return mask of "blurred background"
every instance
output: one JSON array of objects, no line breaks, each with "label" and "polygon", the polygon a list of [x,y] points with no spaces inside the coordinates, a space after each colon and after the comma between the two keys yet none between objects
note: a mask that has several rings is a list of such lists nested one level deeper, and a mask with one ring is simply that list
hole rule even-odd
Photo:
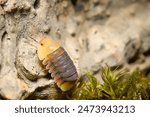
[{"label": "blurred background", "polygon": [[71,0],[71,5],[66,6],[66,16],[64,17],[65,23],[65,31],[69,35],[69,39],[66,43],[66,47],[71,51],[72,51],[74,47],[74,52],[69,53],[76,59],[77,58],[79,63],[79,67],[81,74],[86,70],[92,71],[95,73],[99,72],[99,71],[103,65],[107,64],[113,68],[118,67],[123,67],[128,69],[132,71],[137,67],[144,71],[148,74],[150,70],[150,63],[149,65],[150,57],[150,1],[148,0]]},{"label": "blurred background", "polygon": [[54,85],[53,80],[47,79],[47,73],[44,72],[37,56],[37,43],[42,35],[47,35],[60,42],[66,50],[76,65],[80,77],[86,73],[86,71],[90,71],[101,80],[100,74],[101,68],[107,64],[112,68],[124,68],[132,71],[138,68],[147,75],[150,73],[150,0],[22,0],[0,0],[0,72],[0,97],[3,99],[47,99],[46,97],[53,98],[59,92]]}]

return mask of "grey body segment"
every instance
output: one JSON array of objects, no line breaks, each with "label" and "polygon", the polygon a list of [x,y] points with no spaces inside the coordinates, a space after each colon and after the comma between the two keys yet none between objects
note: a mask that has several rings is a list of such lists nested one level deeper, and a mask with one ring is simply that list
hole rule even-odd
[{"label": "grey body segment", "polygon": [[53,59],[51,61],[47,62],[46,69],[48,69],[51,74],[51,75],[53,78],[57,77],[58,79],[58,77],[64,81],[76,81],[78,76],[76,68],[68,54],[64,49],[64,48],[61,47],[59,48],[55,51],[49,55],[51,58],[51,55]]}]

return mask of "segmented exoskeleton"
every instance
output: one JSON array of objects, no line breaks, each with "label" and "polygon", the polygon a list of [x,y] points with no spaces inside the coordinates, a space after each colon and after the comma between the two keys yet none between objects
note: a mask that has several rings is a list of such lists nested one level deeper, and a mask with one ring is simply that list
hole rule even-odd
[{"label": "segmented exoskeleton", "polygon": [[54,79],[54,80],[59,88],[63,91],[66,91],[72,88],[76,81],[78,77],[77,71],[75,66],[73,62],[69,56],[68,54],[63,47],[61,47],[59,43],[55,41],[50,38],[46,37],[43,37],[40,42],[40,44],[38,48],[38,55],[40,60],[42,60],[42,64],[45,65],[46,68]]}]

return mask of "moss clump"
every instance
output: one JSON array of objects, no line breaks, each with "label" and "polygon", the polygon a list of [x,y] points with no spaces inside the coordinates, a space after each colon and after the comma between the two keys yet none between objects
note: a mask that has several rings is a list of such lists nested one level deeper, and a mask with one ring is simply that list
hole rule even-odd
[{"label": "moss clump", "polygon": [[142,74],[139,70],[135,70],[134,72],[130,73],[124,70],[112,70],[107,66],[102,70],[102,74],[101,75],[104,82],[105,83],[101,83],[97,81],[97,80],[92,73],[88,72],[86,75],[86,77],[81,78],[77,83],[73,90],[72,91],[70,96],[68,96],[68,99],[86,100],[89,99],[97,99],[116,100],[131,100],[136,99],[134,100],[145,99],[150,99],[150,77],[147,77]]},{"label": "moss clump", "polygon": [[85,78],[84,81],[81,77],[80,81],[78,81],[76,85],[72,91],[71,99],[78,99],[76,100],[84,99],[88,100],[89,99],[100,99],[102,97],[101,93],[102,95],[101,90],[102,90],[101,85],[93,75],[94,74],[88,73],[87,72],[86,77],[85,76],[82,78]]}]

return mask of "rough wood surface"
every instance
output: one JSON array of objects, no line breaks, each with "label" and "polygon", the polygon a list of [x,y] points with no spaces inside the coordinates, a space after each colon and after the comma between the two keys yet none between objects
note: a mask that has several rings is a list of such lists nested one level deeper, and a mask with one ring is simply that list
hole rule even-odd
[{"label": "rough wood surface", "polygon": [[150,20],[148,19],[150,16],[150,0],[0,0],[0,98],[5,99],[56,99],[60,92],[53,81],[42,66],[37,56],[37,43],[42,35],[47,35],[61,42],[62,45],[66,50],[74,62],[78,70],[79,76],[83,75],[87,70],[92,71],[95,73],[100,73],[101,67],[107,64],[112,67],[125,67],[132,70],[138,67],[143,70],[145,70],[150,74],[150,66],[149,62],[150,54]]},{"label": "rough wood surface", "polygon": [[[57,32],[60,26],[56,16],[63,12],[64,6],[62,0],[61,2],[48,0],[1,0],[0,3],[1,4],[0,9],[0,49],[0,54],[1,52],[0,59],[1,66],[0,73],[0,95],[5,99],[28,99],[28,98],[32,99],[32,93],[35,99],[40,99],[51,97],[53,100],[57,94],[58,90],[55,86],[53,80],[50,80],[50,76],[45,78],[44,78],[46,74],[41,66],[37,56],[37,43],[42,35],[51,35],[54,39],[56,35],[57,37]],[[36,91],[40,89],[40,92]],[[45,93],[41,93],[45,91],[46,89]],[[37,92],[40,94],[35,94]],[[38,95],[37,98],[35,95]]]}]

